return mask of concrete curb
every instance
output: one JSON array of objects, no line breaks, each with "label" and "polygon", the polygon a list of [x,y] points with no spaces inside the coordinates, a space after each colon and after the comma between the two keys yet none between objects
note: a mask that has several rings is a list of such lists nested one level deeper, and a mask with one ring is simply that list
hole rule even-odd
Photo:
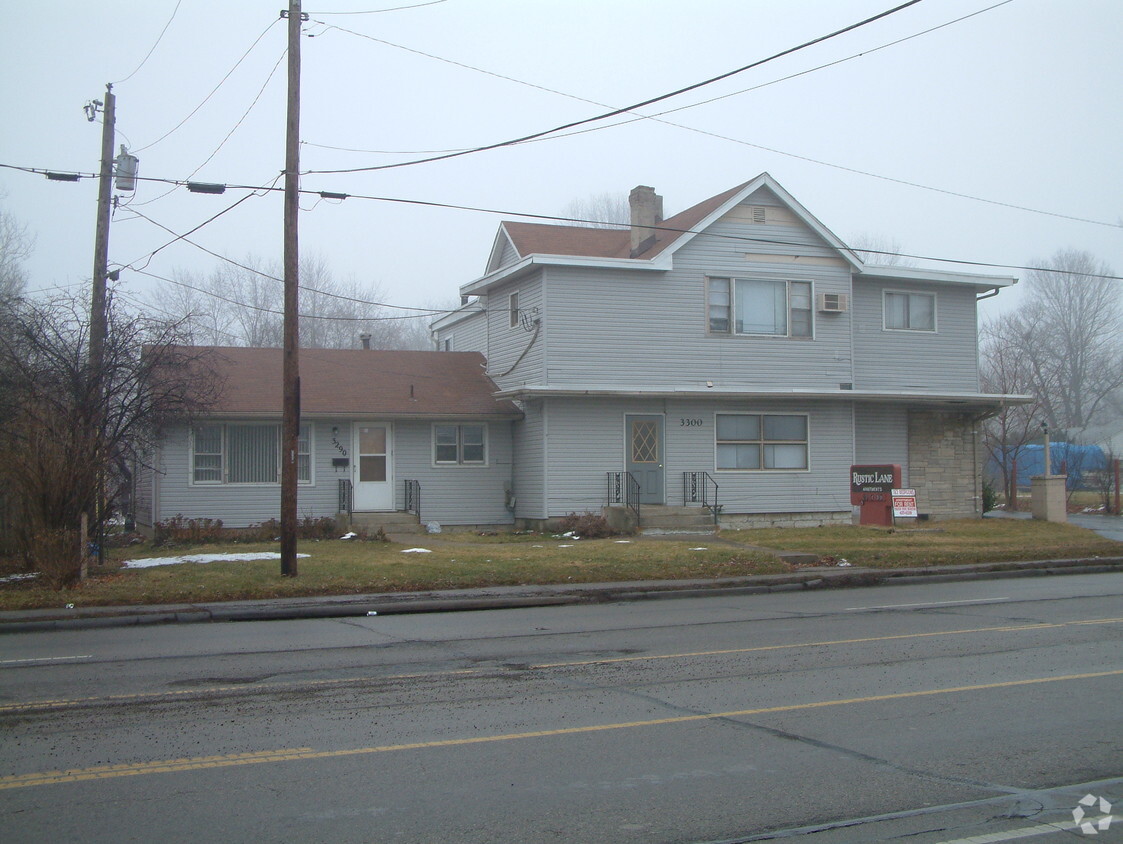
[{"label": "concrete curb", "polygon": [[282,599],[202,604],[118,606],[0,612],[0,634],[56,630],[231,621],[259,621],[484,610],[711,596],[755,594],[813,589],[844,588],[978,580],[1017,577],[1123,572],[1123,557],[989,563],[891,569],[855,568],[809,568],[796,573],[702,580],[676,580],[504,587],[479,589]]}]

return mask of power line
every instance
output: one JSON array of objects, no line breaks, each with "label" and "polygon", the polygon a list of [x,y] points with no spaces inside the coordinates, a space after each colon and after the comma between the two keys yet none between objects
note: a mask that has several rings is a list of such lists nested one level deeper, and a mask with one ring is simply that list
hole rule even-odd
[{"label": "power line", "polygon": [[183,0],[177,0],[176,4],[171,15],[152,46],[139,65],[127,76],[112,84],[120,84],[131,78],[144,66],[159,44],[175,17]]},{"label": "power line", "polygon": [[154,141],[134,151],[134,154],[150,148],[165,139],[181,127],[203,107],[225,83],[234,72],[248,56],[271,28],[278,22],[279,18],[270,22],[268,26],[263,30],[250,46],[218,83],[195,108],[174,127]]},{"label": "power line", "polygon": [[605,113],[513,139],[473,148],[469,150],[451,153],[405,162],[356,168],[304,171],[308,174],[331,174],[374,171],[404,167],[453,158],[513,145],[606,119],[660,102],[723,80],[859,28],[915,5],[923,0],[909,0],[905,3],[830,33],[805,42],[744,66],[625,107],[611,110]]},{"label": "power line", "polygon": [[[334,293],[303,285],[298,285],[300,290],[317,295],[358,304],[383,308],[424,312],[414,315],[419,316],[434,315],[438,313],[447,313],[447,311],[396,305],[371,301]],[[203,246],[189,239],[184,235],[177,235],[176,239],[184,242],[208,254],[234,266],[270,280],[283,283],[284,279],[262,271],[246,264],[241,263]],[[140,213],[133,211],[141,218],[170,234],[176,235],[175,231]]]},{"label": "power line", "polygon": [[429,0],[429,2],[405,6],[400,6],[391,8],[361,11],[339,12],[317,12],[313,14],[329,16],[338,16],[361,15],[376,14],[403,10],[407,10],[440,4],[448,1],[446,0]]},{"label": "power line", "polygon": [[[299,193],[324,198],[365,200],[480,213],[575,224],[604,223],[604,221],[466,205],[372,195],[340,193],[302,189]],[[935,262],[1002,269],[1050,272],[1062,274],[1087,275],[1082,273],[1035,266],[945,258],[907,253],[861,249],[857,251],[904,257]],[[785,245],[791,245],[790,241],[774,240],[734,235],[724,235],[702,230],[682,229],[662,225],[648,228],[679,234],[704,234],[708,236],[745,242]],[[226,189],[268,192],[280,192],[282,188],[232,184],[225,184]],[[39,174],[56,172],[43,169],[0,164],[0,168],[4,168]],[[185,184],[182,181],[138,176],[137,180],[179,184]],[[1068,219],[1099,224],[1119,228],[1123,226],[1073,217]],[[233,206],[191,230],[188,235],[230,210]],[[1123,280],[1122,276],[1106,275],[1093,276],[1113,280]],[[96,174],[74,173],[77,178],[93,178]],[[610,224],[624,228],[627,224]],[[164,249],[175,240],[159,248]]]}]

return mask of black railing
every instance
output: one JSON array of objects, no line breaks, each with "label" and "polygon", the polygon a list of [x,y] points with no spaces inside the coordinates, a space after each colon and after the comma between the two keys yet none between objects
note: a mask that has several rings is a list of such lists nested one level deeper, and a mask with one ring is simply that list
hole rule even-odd
[{"label": "black railing", "polygon": [[623,504],[634,512],[638,523],[640,516],[640,485],[638,481],[631,473],[624,471],[611,472],[607,473],[607,501],[610,506],[614,504]]},{"label": "black railing", "polygon": [[408,479],[404,481],[404,511],[420,516],[421,498],[421,487],[419,481]]},{"label": "black railing", "polygon": [[683,503],[685,507],[694,504],[700,504],[703,509],[709,509],[713,515],[714,525],[718,524],[721,506],[718,502],[718,494],[719,486],[713,478],[705,471],[683,473]]},{"label": "black railing", "polygon": [[337,512],[346,513],[349,517],[353,512],[353,488],[351,480],[347,479],[338,479],[338,507]]}]

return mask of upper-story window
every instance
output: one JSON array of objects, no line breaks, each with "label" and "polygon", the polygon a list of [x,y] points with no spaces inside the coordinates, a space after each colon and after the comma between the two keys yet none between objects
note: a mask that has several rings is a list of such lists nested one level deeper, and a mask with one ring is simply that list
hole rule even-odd
[{"label": "upper-story window", "polygon": [[513,328],[518,326],[520,317],[519,310],[519,295],[517,291],[509,295],[509,325]]},{"label": "upper-story window", "polygon": [[884,328],[891,330],[936,331],[936,297],[934,293],[922,293],[891,291],[883,291]]},{"label": "upper-story window", "polygon": [[710,277],[707,286],[708,331],[712,334],[758,335],[801,338],[810,338],[812,334],[812,286],[810,282],[760,279],[715,278]]}]

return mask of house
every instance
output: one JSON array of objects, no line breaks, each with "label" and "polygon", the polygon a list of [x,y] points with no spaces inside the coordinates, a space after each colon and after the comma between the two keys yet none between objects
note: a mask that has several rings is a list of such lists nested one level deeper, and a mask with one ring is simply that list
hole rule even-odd
[{"label": "house", "polygon": [[[618,230],[510,222],[500,224],[483,276],[460,287],[463,306],[432,324],[437,352],[305,350],[301,353],[302,414],[300,515],[407,511],[421,523],[542,525],[570,513],[623,507],[648,526],[686,507],[734,526],[851,523],[850,465],[901,465],[903,485],[916,489],[919,512],[935,518],[980,516],[981,419],[1021,397],[984,394],[979,389],[976,300],[1016,282],[1009,277],[867,265],[767,173],[664,220],[661,197],[644,185],[631,192],[631,226]],[[228,389],[212,416],[195,425],[169,428],[151,482],[141,491],[137,522],[147,524],[176,515],[219,518],[232,527],[276,517],[280,506],[276,458],[281,402],[281,352],[261,349],[221,349]]]},{"label": "house", "polygon": [[936,518],[980,516],[980,419],[1019,397],[982,394],[979,387],[976,300],[1017,281],[1006,277],[867,265],[767,173],[665,219],[656,191],[643,185],[631,193],[631,225],[626,231],[505,221],[500,226],[483,276],[461,287],[464,306],[433,324],[438,349],[483,352],[499,399],[512,400],[524,414],[513,426],[515,518],[533,523],[626,500],[629,487],[645,513],[657,515],[660,507],[719,505],[723,524],[733,526],[851,522],[849,471],[851,464],[900,464],[905,485],[916,489],[920,513]]},{"label": "house", "polygon": [[[403,351],[304,349],[300,355],[302,409],[298,459],[298,516],[316,518],[354,512],[409,513],[413,520],[482,524],[510,524],[512,424],[522,415],[512,402],[494,397],[496,386],[485,374],[482,354]],[[282,405],[282,350],[274,348],[216,348],[213,364],[224,384],[219,401],[201,420],[166,427],[154,461],[155,471],[141,473],[135,500],[137,524],[142,530],[173,517],[221,519],[227,527],[243,527],[278,518],[280,497],[280,425]]]}]

